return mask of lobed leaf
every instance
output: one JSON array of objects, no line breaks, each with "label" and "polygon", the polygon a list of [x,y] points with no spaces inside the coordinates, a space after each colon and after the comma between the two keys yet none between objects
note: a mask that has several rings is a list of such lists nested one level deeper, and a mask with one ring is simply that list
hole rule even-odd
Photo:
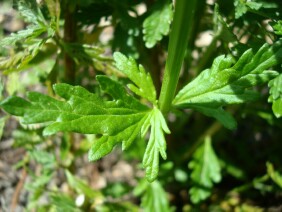
[{"label": "lobed leaf", "polygon": [[144,128],[144,124],[148,115],[148,108],[140,103],[132,97],[128,96],[122,86],[116,82],[101,76],[97,78],[101,83],[101,87],[116,99],[113,101],[105,101],[96,95],[79,86],[73,86],[65,84],[59,84],[54,86],[55,93],[67,101],[60,101],[39,93],[31,92],[28,95],[28,101],[19,97],[14,96],[7,99],[1,103],[1,107],[8,112],[17,116],[22,116],[24,124],[41,123],[47,123],[48,126],[42,131],[46,135],[50,135],[59,131],[70,132],[75,132],[87,134],[102,134],[101,138],[94,142],[89,152],[89,160],[97,160],[109,153],[118,142],[123,142],[123,149],[128,148],[137,137],[144,136],[148,127]]},{"label": "lobed leaf", "polygon": [[[219,121],[226,127],[232,129],[236,126],[234,119],[230,125],[224,120],[228,119],[232,119],[230,115],[218,113],[222,110],[222,106],[230,104],[237,104],[258,99],[260,95],[254,91],[247,89],[253,86],[262,84],[267,82],[276,76],[278,72],[266,70],[277,64],[281,59],[282,50],[280,48],[280,42],[271,47],[266,44],[260,48],[256,54],[253,54],[251,49],[247,50],[238,60],[235,64],[234,59],[230,56],[219,56],[214,61],[211,68],[203,71],[192,81],[185,86],[176,96],[173,102],[175,106],[183,108],[187,107],[197,110],[215,118]],[[211,113],[212,110],[216,113]]]},{"label": "lobed leaf", "polygon": [[213,186],[213,183],[217,183],[221,180],[221,176],[220,172],[221,168],[217,157],[212,147],[211,142],[211,138],[206,136],[204,144],[197,149],[193,156],[193,160],[188,165],[190,169],[192,169],[191,179],[192,179],[194,185],[190,190],[191,199],[193,203],[197,203],[207,198],[211,194],[211,190]]},{"label": "lobed leaf", "polygon": [[151,48],[155,46],[157,42],[161,40],[163,36],[168,34],[169,33],[170,25],[173,16],[172,5],[169,1],[161,2],[163,1],[158,1],[151,9],[151,14],[144,20],[143,25],[143,30],[144,36],[143,38],[145,42],[145,44],[147,48]]},{"label": "lobed leaf", "polygon": [[269,90],[270,95],[268,101],[271,102],[272,102],[272,108],[274,115],[278,118],[282,116],[282,74],[281,74],[269,82],[268,86],[270,87],[270,92]]},{"label": "lobed leaf", "polygon": [[13,33],[9,36],[2,39],[1,38],[0,45],[3,46],[9,46],[14,45],[18,42],[22,42],[24,41],[28,42],[33,39],[37,37],[48,30],[46,29],[48,28],[36,25],[32,25],[27,28],[28,29],[21,30],[16,33]]},{"label": "lobed leaf", "polygon": [[[20,97],[12,96],[1,102],[0,106],[7,112],[13,115],[21,116],[23,124],[45,123],[44,135],[51,135],[59,131],[68,132],[76,132],[86,134],[96,134],[101,137],[94,141],[89,151],[89,161],[97,160],[111,152],[117,143],[122,143],[122,149],[126,150],[135,139],[144,138],[151,125],[151,132],[149,140],[143,160],[143,164],[146,169],[146,176],[149,182],[155,180],[158,174],[159,158],[159,153],[166,160],[166,143],[164,133],[170,133],[165,120],[160,110],[155,107],[151,110],[129,94],[121,84],[105,76],[96,76],[102,90],[111,96],[113,100],[107,101],[79,86],[73,86],[66,84],[60,84],[54,85],[54,93],[65,100],[59,100],[37,92],[29,92],[26,100]],[[156,92],[150,75],[146,73],[142,66],[137,67],[136,62],[131,58],[127,58],[120,53],[116,53],[115,58],[118,68],[130,78],[136,85],[128,85],[132,91],[156,104]]]},{"label": "lobed leaf", "polygon": [[151,127],[151,132],[148,144],[147,145],[145,153],[143,157],[143,165],[146,169],[146,176],[147,180],[151,182],[155,180],[158,174],[159,168],[159,152],[164,160],[165,158],[166,160],[166,143],[164,135],[164,131],[166,133],[170,133],[165,120],[160,110],[156,108],[154,108],[149,116],[150,123]]},{"label": "lobed leaf", "polygon": [[134,84],[130,84],[128,85],[129,89],[135,93],[136,94],[150,101],[151,103],[156,104],[156,93],[154,85],[151,77],[149,73],[146,73],[146,72],[142,65],[137,66],[137,65],[134,59],[130,57],[128,58],[124,55],[118,52],[114,52],[114,59],[116,63],[117,68],[131,80]]}]

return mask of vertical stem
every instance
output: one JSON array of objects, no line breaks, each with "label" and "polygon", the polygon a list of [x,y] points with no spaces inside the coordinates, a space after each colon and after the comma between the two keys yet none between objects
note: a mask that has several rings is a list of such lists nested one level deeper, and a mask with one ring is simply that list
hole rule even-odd
[{"label": "vertical stem", "polygon": [[165,69],[162,87],[159,102],[160,109],[165,115],[169,111],[174,97],[179,77],[180,71],[184,57],[184,56],[188,41],[191,35],[194,15],[195,9],[197,4],[197,0],[176,0],[175,10],[171,33],[170,32],[168,51],[168,57]]},{"label": "vertical stem", "polygon": [[[66,6],[64,18],[65,19],[64,30],[64,41],[67,43],[71,43],[76,41],[76,28],[75,11],[75,7],[71,7],[69,3],[67,1]],[[76,66],[75,62],[72,57],[70,57],[66,51],[64,56],[65,74],[65,80],[66,82],[71,84],[75,84],[76,70]]]}]

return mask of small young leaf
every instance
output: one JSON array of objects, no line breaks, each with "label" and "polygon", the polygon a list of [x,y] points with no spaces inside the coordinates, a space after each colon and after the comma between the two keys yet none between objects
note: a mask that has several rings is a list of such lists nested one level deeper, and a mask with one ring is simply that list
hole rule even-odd
[{"label": "small young leaf", "polygon": [[219,162],[216,155],[213,150],[211,143],[211,138],[206,136],[204,144],[197,149],[193,156],[193,160],[188,164],[189,168],[193,170],[191,175],[191,179],[192,179],[194,184],[192,188],[191,188],[189,192],[191,196],[192,203],[197,203],[207,198],[211,194],[211,190],[213,186],[213,183],[217,183],[221,180],[221,176],[220,171],[221,170]]},{"label": "small young leaf", "polygon": [[128,85],[129,89],[138,95],[150,101],[151,103],[156,104],[156,93],[154,85],[151,77],[149,73],[146,73],[146,72],[142,65],[137,66],[137,65],[134,59],[130,57],[128,58],[124,55],[118,52],[114,53],[114,59],[116,63],[117,68],[124,74],[133,82],[135,83],[135,85],[131,84]]},{"label": "small young leaf", "polygon": [[282,116],[282,74],[281,74],[269,82],[268,86],[270,87],[270,92],[269,90],[270,95],[268,101],[271,102],[272,102],[272,108],[274,115],[278,118]]},{"label": "small young leaf", "polygon": [[141,205],[144,210],[144,211],[167,212],[171,211],[169,204],[167,195],[159,181],[155,181],[151,183],[146,182],[145,180],[141,180],[135,189],[134,192],[135,195],[138,196],[142,195],[141,201]]},{"label": "small young leaf", "polygon": [[151,9],[151,14],[144,20],[143,25],[143,30],[144,36],[143,38],[145,42],[146,47],[148,48],[152,48],[157,42],[161,40],[163,36],[169,34],[170,24],[173,16],[172,5],[169,0],[164,2],[162,1],[157,1],[153,7]]},{"label": "small young leaf", "polygon": [[272,22],[270,23],[275,33],[276,34],[281,36],[282,34],[282,20],[277,20],[279,21]]},{"label": "small young leaf", "polygon": [[267,71],[267,69],[276,64],[281,60],[281,55],[282,51],[280,47],[280,42],[270,47],[266,44],[259,49],[257,53],[253,55],[252,50],[247,50],[238,60],[235,64],[233,60],[230,56],[226,57],[220,56],[215,59],[211,68],[203,71],[191,82],[179,91],[173,102],[174,105],[178,107],[184,107],[193,108],[202,112],[209,116],[213,116],[214,117],[227,127],[231,129],[236,126],[234,123],[228,126],[224,120],[228,119],[231,120],[230,116],[223,115],[222,117],[218,117],[218,113],[213,114],[209,111],[215,110],[216,112],[220,111],[222,106],[230,104],[236,104],[255,100],[259,98],[259,94],[247,88],[264,83],[277,76],[277,72],[273,71]]},{"label": "small young leaf", "polygon": [[253,1],[246,1],[236,0],[234,1],[235,11],[235,18],[237,19],[244,15],[249,10],[254,10],[256,11],[260,9],[263,5],[262,3],[258,3]]},{"label": "small young leaf", "polygon": [[28,29],[21,30],[16,33],[13,33],[9,36],[2,39],[1,38],[0,45],[3,46],[10,46],[14,45],[18,42],[24,42],[22,41],[28,42],[33,39],[37,37],[48,30],[46,29],[48,28],[36,25],[32,25],[28,27],[26,28]]},{"label": "small young leaf", "polygon": [[103,49],[96,46],[88,45],[86,44],[82,45],[78,43],[65,43],[62,45],[65,51],[74,59],[77,64],[80,64],[93,65],[97,70],[107,72],[105,73],[117,72],[116,68],[113,65],[113,59],[109,57],[102,55],[104,54],[104,50]]},{"label": "small young leaf", "polygon": [[150,136],[143,159],[143,165],[146,169],[146,177],[149,182],[151,182],[155,180],[158,174],[159,166],[159,152],[164,160],[165,158],[166,160],[166,143],[164,135],[164,131],[166,133],[170,133],[165,120],[160,110],[156,108],[154,108],[149,116],[149,118],[151,126],[151,132]]}]

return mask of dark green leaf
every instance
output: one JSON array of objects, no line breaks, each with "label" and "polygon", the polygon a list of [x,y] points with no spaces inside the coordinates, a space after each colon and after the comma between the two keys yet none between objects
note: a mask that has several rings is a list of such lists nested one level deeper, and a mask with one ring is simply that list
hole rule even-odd
[{"label": "dark green leaf", "polygon": [[268,101],[271,102],[272,102],[272,109],[274,113],[274,115],[278,118],[282,116],[282,74],[281,74],[269,82],[270,92],[269,90],[270,95]]},{"label": "dark green leaf", "polygon": [[170,25],[173,16],[172,5],[169,1],[157,1],[154,6],[150,9],[150,15],[144,20],[143,25],[143,30],[144,36],[143,38],[145,42],[146,47],[148,48],[152,48],[157,42],[161,40],[163,36],[168,34],[169,33]]},{"label": "dark green leaf", "polygon": [[237,126],[236,120],[232,117],[232,115],[222,109],[221,107],[217,108],[207,107],[209,106],[198,105],[194,104],[196,105],[191,105],[191,108],[196,110],[204,114],[204,115],[212,117],[216,119],[225,127],[229,129],[235,129]]},{"label": "dark green leaf", "polygon": [[206,136],[204,144],[199,147],[196,151],[193,156],[193,160],[189,164],[189,168],[193,170],[191,176],[192,181],[193,179],[193,186],[190,190],[191,199],[193,203],[197,203],[207,198],[211,194],[211,190],[213,186],[213,183],[217,183],[221,180],[221,176],[220,171],[221,170],[219,162],[211,144],[211,138]]}]

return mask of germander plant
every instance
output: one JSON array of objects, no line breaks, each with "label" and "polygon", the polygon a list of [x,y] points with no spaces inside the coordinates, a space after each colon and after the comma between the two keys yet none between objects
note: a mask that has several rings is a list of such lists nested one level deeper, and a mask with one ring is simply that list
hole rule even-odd
[{"label": "germander plant", "polygon": [[[205,2],[193,0],[176,0],[175,5],[169,1],[156,1],[152,7],[147,0],[148,13],[140,19],[130,16],[125,9],[133,9],[135,3],[114,1],[111,6],[110,1],[70,2],[62,2],[51,0],[41,7],[34,1],[19,1],[18,9],[30,25],[25,29],[2,39],[1,46],[17,45],[20,41],[24,51],[19,51],[7,59],[1,61],[1,68],[7,73],[24,69],[40,58],[46,47],[50,55],[59,50],[63,52],[65,68],[65,83],[56,83],[52,86],[55,95],[51,96],[36,92],[28,92],[25,98],[12,95],[1,102],[1,107],[9,114],[21,117],[21,123],[25,125],[43,123],[44,127],[42,134],[48,136],[61,132],[73,132],[85,134],[95,134],[98,138],[93,141],[88,152],[89,161],[96,161],[110,153],[116,145],[121,144],[123,150],[127,150],[135,142],[146,142],[146,148],[143,154],[142,164],[145,170],[145,177],[151,184],[140,183],[138,194],[146,193],[142,200],[143,207],[150,211],[157,191],[164,192],[157,180],[160,167],[160,158],[168,160],[166,135],[175,133],[169,127],[168,116],[187,116],[187,110],[197,111],[216,120],[229,130],[236,130],[237,124],[230,111],[226,110],[229,105],[245,103],[251,101],[258,101],[262,95],[256,87],[268,83],[270,88],[269,98],[275,116],[279,118],[282,113],[281,74],[272,68],[281,67],[282,55],[281,41],[273,34],[271,42],[260,41],[255,45],[242,45],[240,40],[229,25],[237,23],[229,20],[229,24],[219,11],[222,2],[212,4],[213,13],[214,37],[210,45],[199,59],[198,67],[205,68],[211,59],[210,68],[202,70],[198,68],[194,78],[186,80],[185,73],[180,75],[183,62],[185,62],[184,72],[188,71],[193,61],[191,55],[197,31],[197,15],[204,11]],[[208,132],[203,134],[193,146],[182,155],[189,158],[190,178],[192,183],[189,192],[192,203],[198,203],[211,195],[214,184],[220,182],[222,177],[221,172],[224,162],[219,160],[212,146],[212,133]],[[80,24],[92,21],[86,17],[88,11],[85,5],[90,5],[92,9],[101,7],[102,16],[111,16],[116,22],[116,30],[114,35],[118,37],[119,30],[128,31],[127,42],[132,40],[132,47],[120,44],[119,51],[113,53],[113,58],[104,56],[102,49],[79,41],[75,32]],[[157,46],[164,36],[169,35],[165,66],[160,88],[157,86],[159,78],[153,70],[146,70],[151,64],[138,65],[135,58],[142,57],[143,50],[136,50],[141,31],[137,26],[141,19],[145,46],[149,49]],[[102,92],[92,92],[76,84],[75,73],[80,64],[88,64],[105,73],[95,76]],[[245,2],[234,0],[235,19],[239,20],[244,14],[251,12],[271,18],[264,11],[268,3],[249,1]],[[217,40],[226,45],[232,43],[229,54],[213,57],[213,53],[217,47]],[[160,211],[170,210],[166,199],[164,204],[160,201],[155,210]],[[64,18],[64,38],[60,34],[62,15]],[[75,14],[82,14],[81,20],[72,20]],[[281,30],[279,22],[273,22],[274,29]],[[274,2],[273,9],[280,9]],[[57,67],[55,66],[49,76],[53,74]],[[281,179],[280,173],[276,172],[277,178]],[[153,52],[146,52],[149,58]],[[61,58],[58,54],[56,65]],[[145,192],[145,186],[149,189]],[[107,8],[112,10],[102,10]]]}]

